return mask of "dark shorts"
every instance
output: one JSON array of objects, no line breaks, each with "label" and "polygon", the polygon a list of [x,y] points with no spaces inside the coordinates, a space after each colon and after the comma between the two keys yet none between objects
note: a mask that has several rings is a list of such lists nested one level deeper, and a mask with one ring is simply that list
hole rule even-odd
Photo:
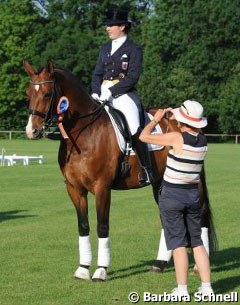
[{"label": "dark shorts", "polygon": [[163,186],[159,200],[160,215],[161,217],[165,234],[167,249],[170,250],[180,247],[194,247],[202,245],[201,234],[200,214],[199,195],[198,188],[194,188],[190,189],[175,187]]}]

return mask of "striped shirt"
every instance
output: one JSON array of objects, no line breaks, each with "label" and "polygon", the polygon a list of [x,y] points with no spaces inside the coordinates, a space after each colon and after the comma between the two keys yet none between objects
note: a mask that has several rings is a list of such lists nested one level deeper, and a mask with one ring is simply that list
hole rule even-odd
[{"label": "striped shirt", "polygon": [[163,179],[163,184],[171,185],[176,186],[195,186],[199,183],[200,179],[200,174],[203,164],[204,160],[207,150],[207,141],[205,135],[201,134],[193,135],[187,132],[182,133],[183,139],[183,146],[181,152],[175,153],[173,149],[170,149],[168,155],[166,168]]}]

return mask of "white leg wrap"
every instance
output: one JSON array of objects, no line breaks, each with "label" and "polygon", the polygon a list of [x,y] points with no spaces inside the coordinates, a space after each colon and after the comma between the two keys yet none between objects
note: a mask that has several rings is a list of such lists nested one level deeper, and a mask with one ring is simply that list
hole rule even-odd
[{"label": "white leg wrap", "polygon": [[167,250],[166,242],[163,228],[161,231],[161,233],[159,245],[158,255],[157,256],[157,260],[161,260],[169,262],[172,256],[172,250]]},{"label": "white leg wrap", "polygon": [[105,267],[109,267],[111,258],[110,255],[110,239],[109,237],[107,238],[99,238],[98,241],[98,266]]},{"label": "white leg wrap", "polygon": [[90,266],[92,261],[92,254],[90,241],[90,237],[88,236],[79,236],[79,249],[80,261],[80,265],[83,265]]},{"label": "white leg wrap", "polygon": [[205,247],[207,253],[209,256],[209,241],[208,232],[208,228],[204,227],[202,227],[201,230],[201,238],[203,242],[204,247]]}]

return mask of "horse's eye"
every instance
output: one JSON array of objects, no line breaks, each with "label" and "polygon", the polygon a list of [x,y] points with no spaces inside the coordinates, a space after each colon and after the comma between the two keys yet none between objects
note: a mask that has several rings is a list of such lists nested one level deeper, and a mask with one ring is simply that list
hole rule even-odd
[{"label": "horse's eye", "polygon": [[51,93],[45,93],[44,96],[44,98],[50,98],[51,97]]}]

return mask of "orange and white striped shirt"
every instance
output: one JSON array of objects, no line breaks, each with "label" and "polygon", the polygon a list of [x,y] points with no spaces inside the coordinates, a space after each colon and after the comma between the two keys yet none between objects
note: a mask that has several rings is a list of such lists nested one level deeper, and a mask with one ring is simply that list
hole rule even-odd
[{"label": "orange and white striped shirt", "polygon": [[175,186],[191,185],[198,184],[200,180],[200,175],[202,168],[205,156],[207,152],[207,140],[204,134],[200,134],[194,135],[187,132],[182,133],[184,143],[181,152],[175,153],[173,149],[170,149],[168,155],[166,168],[163,179],[168,184],[172,184]]}]

